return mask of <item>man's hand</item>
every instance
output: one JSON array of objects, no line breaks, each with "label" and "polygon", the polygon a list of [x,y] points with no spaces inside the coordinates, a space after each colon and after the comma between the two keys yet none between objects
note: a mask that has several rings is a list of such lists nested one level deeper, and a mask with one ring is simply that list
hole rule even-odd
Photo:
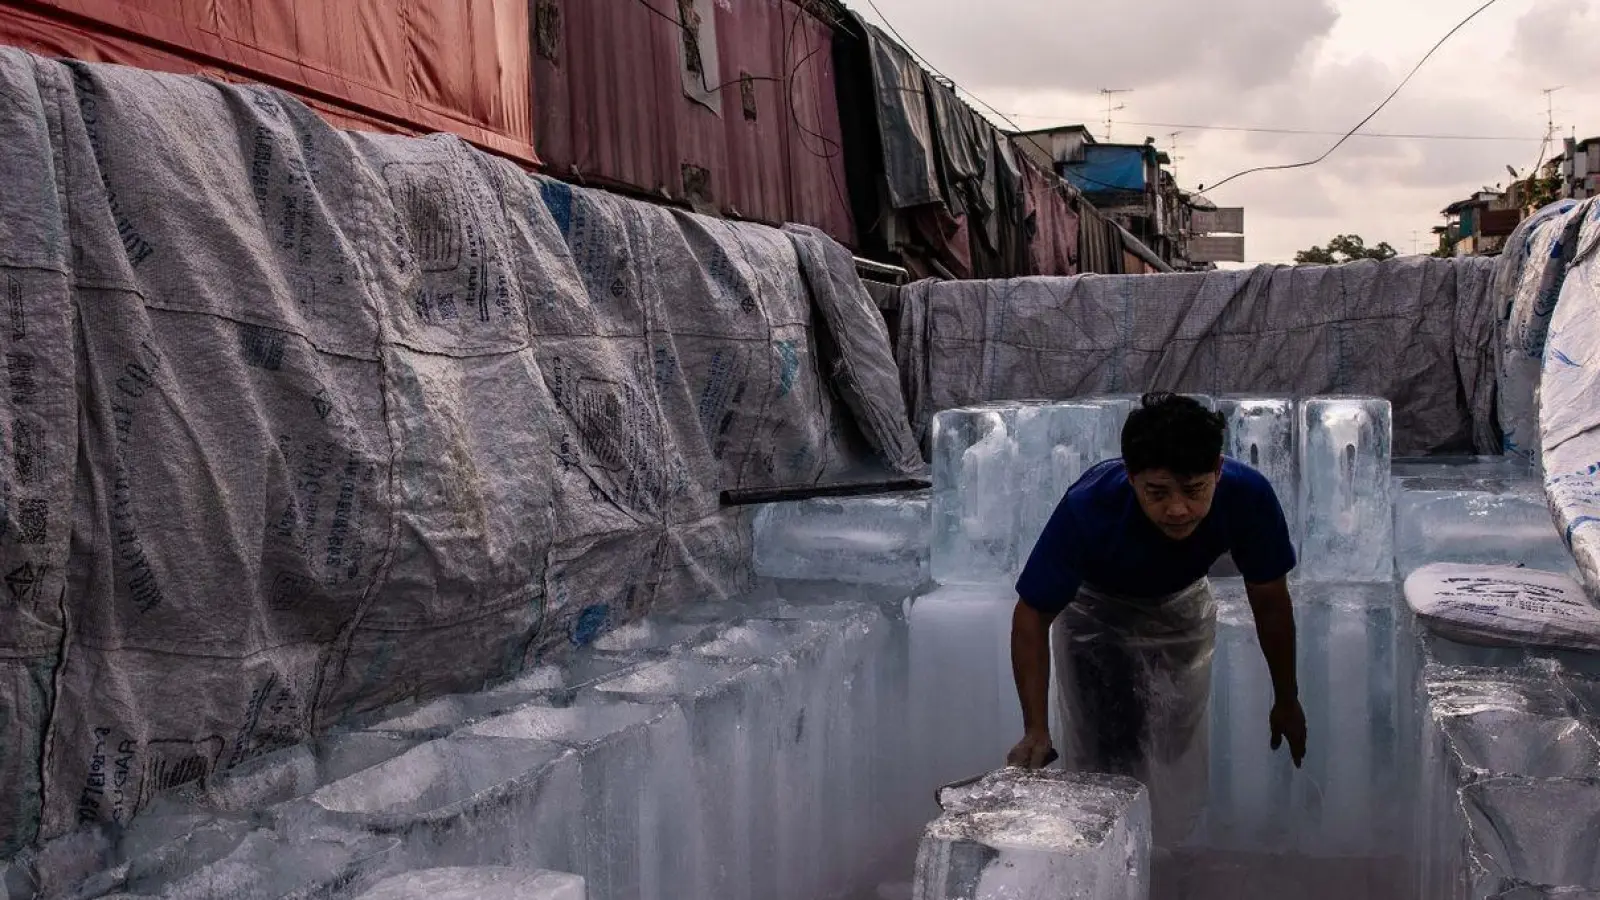
[{"label": "man's hand", "polygon": [[1008,754],[1007,765],[1029,769],[1041,769],[1055,761],[1058,757],[1048,733],[1037,734],[1029,732]]},{"label": "man's hand", "polygon": [[1276,751],[1286,739],[1288,743],[1290,754],[1295,766],[1299,769],[1306,754],[1307,727],[1303,710],[1297,698],[1275,703],[1269,715],[1271,734],[1271,748]]}]

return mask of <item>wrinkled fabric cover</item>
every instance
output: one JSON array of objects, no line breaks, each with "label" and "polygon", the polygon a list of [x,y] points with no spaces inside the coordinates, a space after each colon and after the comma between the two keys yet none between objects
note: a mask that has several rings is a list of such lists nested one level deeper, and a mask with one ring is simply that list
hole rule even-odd
[{"label": "wrinkled fabric cover", "polygon": [[1007,399],[1063,399],[1093,393],[1161,389],[1210,394],[1252,392],[1310,395],[1351,394],[1387,397],[1395,406],[1395,454],[1416,455],[1440,451],[1497,452],[1501,443],[1494,421],[1494,320],[1490,288],[1494,260],[1410,258],[1330,267],[1264,267],[1235,271],[1141,276],[1045,278],[956,283],[920,282],[903,288],[897,348],[904,392],[918,439],[926,442],[932,417],[939,410]]},{"label": "wrinkled fabric cover", "polygon": [[1506,242],[1504,250],[1497,260],[1493,289],[1497,305],[1499,372],[1497,410],[1503,433],[1503,451],[1537,464],[1539,457],[1537,394],[1551,320],[1562,291],[1562,286],[1577,247],[1578,231],[1592,202],[1568,200],[1546,206],[1521,223]]},{"label": "wrinkled fabric cover", "polygon": [[[1568,542],[1590,601],[1600,604],[1600,203],[1584,204],[1571,267],[1562,280],[1559,297],[1551,316],[1538,393],[1538,420],[1547,494],[1558,530]],[[1542,228],[1566,227],[1554,219]]]},{"label": "wrinkled fabric cover", "polygon": [[344,717],[399,700],[479,687],[661,604],[743,588],[750,556],[742,517],[718,509],[719,490],[820,481],[864,467],[882,447],[893,469],[915,465],[885,350],[858,360],[822,359],[811,335],[815,294],[836,353],[858,352],[879,318],[824,238],[695,217],[529,176],[450,137],[421,140],[340,133],[279,92],[113,67],[57,63],[0,48],[0,335],[8,389],[0,393],[3,505],[0,521],[0,854],[83,823],[125,821],[158,791],[302,739]]}]

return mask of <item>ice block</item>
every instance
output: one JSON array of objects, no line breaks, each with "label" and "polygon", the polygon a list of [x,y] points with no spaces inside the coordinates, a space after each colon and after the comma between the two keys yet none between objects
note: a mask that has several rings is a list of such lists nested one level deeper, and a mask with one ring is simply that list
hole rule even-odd
[{"label": "ice block", "polygon": [[1292,534],[1298,546],[1298,482],[1297,413],[1294,399],[1284,397],[1259,397],[1232,395],[1217,399],[1217,409],[1228,419],[1224,454],[1247,464],[1263,474],[1271,483],[1284,510]]},{"label": "ice block", "polygon": [[1469,878],[1481,895],[1488,895],[1523,884],[1555,887],[1600,888],[1600,853],[1596,853],[1596,835],[1600,833],[1600,784],[1592,779],[1538,779],[1505,777],[1485,779],[1466,786],[1461,791],[1462,804],[1467,814]]},{"label": "ice block", "polygon": [[1003,769],[985,776],[973,784],[939,792],[943,813],[926,827],[917,859],[913,895],[916,900],[1055,900],[1068,897],[1102,900],[1146,900],[1149,890],[1150,848],[1150,814],[1148,794],[1139,782],[1117,776]]},{"label": "ice block", "polygon": [[1301,580],[1340,582],[1389,581],[1393,576],[1393,515],[1390,478],[1391,412],[1388,400],[1360,397],[1320,397],[1301,401],[1301,432],[1299,512],[1302,522],[1302,551],[1297,575]]},{"label": "ice block", "polygon": [[1024,564],[1060,500],[1085,471],[1099,462],[1119,456],[1117,410],[1111,403],[1065,402],[1026,407],[1018,410],[1016,416],[1022,506],[1019,512],[1018,565]]},{"label": "ice block", "polygon": [[504,867],[474,867],[470,868],[424,869],[390,877],[359,896],[356,900],[592,900],[581,877],[565,873]]},{"label": "ice block", "polygon": [[1014,577],[1018,566],[1018,526],[1022,499],[1016,421],[1017,407],[954,409],[937,414],[933,427],[933,466],[931,575],[940,584],[1002,584]]},{"label": "ice block", "polygon": [[876,497],[818,499],[762,506],[753,520],[755,574],[774,578],[831,580],[846,583],[920,585],[927,579],[931,538],[930,497],[927,491]]},{"label": "ice block", "polygon": [[1575,564],[1554,524],[1542,490],[1506,493],[1467,490],[1445,491],[1401,490],[1395,497],[1395,554],[1398,573],[1403,578],[1428,563],[1445,562],[1517,565],[1576,574]]},{"label": "ice block", "polygon": [[585,877],[592,900],[659,900],[707,894],[704,878],[706,851],[695,791],[688,724],[680,708],[671,704],[623,703],[564,707],[533,704],[464,729],[464,736],[539,741],[563,747],[575,754],[582,779],[582,806],[567,825],[574,848],[569,870]]}]

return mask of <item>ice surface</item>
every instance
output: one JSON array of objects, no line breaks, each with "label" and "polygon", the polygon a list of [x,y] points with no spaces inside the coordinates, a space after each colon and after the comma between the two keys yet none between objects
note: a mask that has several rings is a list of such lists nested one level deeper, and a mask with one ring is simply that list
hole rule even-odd
[{"label": "ice surface", "polygon": [[570,869],[586,878],[593,900],[662,900],[707,894],[703,874],[706,847],[700,843],[704,830],[695,800],[688,724],[679,707],[670,704],[617,703],[566,707],[531,705],[467,728],[464,736],[534,740],[564,747],[575,753],[582,780],[582,810],[567,825],[574,848]]},{"label": "ice surface", "polygon": [[910,637],[910,706],[914,746],[919,750],[915,774],[927,798],[941,785],[986,772],[1004,764],[1008,750],[1023,736],[1021,715],[1010,667],[1009,636],[1016,595],[1009,588],[945,587],[913,600],[908,616]]},{"label": "ice surface", "polygon": [[1227,418],[1227,436],[1224,453],[1232,458],[1249,465],[1267,477],[1284,509],[1296,546],[1299,542],[1298,489],[1298,460],[1296,440],[1297,414],[1294,399],[1270,397],[1226,396],[1217,400],[1217,409]]},{"label": "ice surface", "polygon": [[1528,464],[1526,460],[1509,456],[1434,456],[1424,457],[1394,458],[1391,465],[1392,474],[1396,477],[1408,478],[1417,477],[1434,477],[1452,479],[1516,480],[1537,479],[1537,473]]},{"label": "ice surface", "polygon": [[694,647],[692,652],[697,655],[715,659],[760,661],[769,660],[784,654],[793,652],[819,637],[826,627],[823,623],[801,619],[745,619],[730,624],[705,642]]},{"label": "ice surface", "polygon": [[1481,491],[1431,491],[1401,490],[1395,497],[1395,554],[1398,573],[1402,578],[1428,563],[1445,562],[1521,565],[1550,571],[1575,572],[1574,562],[1553,522],[1543,493],[1492,493]]},{"label": "ice surface", "polygon": [[490,693],[448,695],[429,702],[402,714],[372,724],[367,730],[433,737],[443,737],[472,721],[496,715],[518,706],[548,697],[554,691],[529,693],[502,690]]},{"label": "ice surface", "polygon": [[1019,566],[1025,562],[1062,497],[1087,469],[1100,462],[1118,456],[1119,429],[1117,408],[1113,404],[1089,402],[1064,402],[1025,407],[1017,410],[1015,423],[1019,469],[1015,475],[1021,491],[1018,528],[1017,561]]},{"label": "ice surface", "polygon": [[1123,777],[1003,768],[965,787],[941,790],[943,813],[926,827],[917,861],[913,896],[918,900],[1054,900],[1068,896],[1090,900],[1143,900],[1148,896],[1150,859],[1150,815],[1148,794],[1140,783]]},{"label": "ice surface", "polygon": [[933,426],[933,468],[931,575],[940,584],[987,584],[1008,582],[1018,568],[1018,529],[1022,498],[1019,471],[1019,448],[1015,431],[1017,407],[956,409],[937,414]]},{"label": "ice surface", "polygon": [[1301,437],[1299,510],[1302,521],[1302,552],[1297,574],[1302,580],[1347,582],[1388,581],[1393,577],[1393,516],[1390,473],[1391,409],[1387,400],[1355,397],[1319,397],[1300,402]]},{"label": "ice surface", "polygon": [[1490,670],[1429,667],[1424,675],[1430,714],[1440,732],[1448,775],[1458,784],[1489,776],[1578,777],[1600,773],[1600,743],[1588,727],[1571,715],[1566,699],[1547,675]]},{"label": "ice surface", "polygon": [[520,693],[543,693],[562,690],[567,685],[562,671],[558,666],[546,665],[533,668],[502,684],[490,686],[486,692],[493,693],[499,692]]},{"label": "ice surface", "polygon": [[167,900],[213,900],[226,897],[242,900],[275,900],[289,896],[318,896],[357,884],[388,863],[399,842],[395,838],[352,835],[314,838],[291,843],[273,832],[262,830],[251,833],[220,857],[188,856],[182,861],[190,868],[176,872],[165,869],[142,872],[131,868],[126,888],[129,894],[161,897]]},{"label": "ice surface", "polygon": [[1592,780],[1507,778],[1489,778],[1463,787],[1460,798],[1467,813],[1471,868],[1482,870],[1477,886],[1486,894],[1519,884],[1600,888],[1600,795],[1600,784]]},{"label": "ice surface", "polygon": [[472,867],[413,871],[386,879],[359,896],[358,900],[590,900],[583,878],[566,873],[501,867]]},{"label": "ice surface", "polygon": [[461,736],[427,742],[389,761],[341,779],[280,811],[279,821],[293,837],[323,825],[404,835],[403,858],[413,866],[510,865],[565,869],[571,854],[569,823],[581,809],[575,758],[562,746],[540,741]]},{"label": "ice surface", "polygon": [[675,649],[701,639],[708,633],[710,627],[701,624],[676,621],[661,616],[649,616],[634,622],[620,626],[604,634],[591,644],[595,652],[606,654],[631,654],[667,653]]},{"label": "ice surface", "polygon": [[753,524],[755,574],[766,577],[804,579],[823,577],[846,583],[921,585],[929,576],[929,555],[931,538],[930,495],[925,491],[874,497],[813,499],[794,503],[765,505],[758,510]]},{"label": "ice surface", "polygon": [[1402,800],[1415,780],[1401,735],[1408,720],[1409,660],[1396,620],[1401,602],[1394,584],[1304,584],[1293,587],[1297,625],[1300,696],[1310,735],[1303,768],[1295,769],[1285,749],[1271,749],[1267,722],[1274,695],[1242,582],[1233,579],[1213,581],[1219,609],[1211,704],[1209,805],[1193,840],[1208,848],[1249,853],[1302,853],[1315,856],[1382,856],[1410,834],[1408,812]]}]

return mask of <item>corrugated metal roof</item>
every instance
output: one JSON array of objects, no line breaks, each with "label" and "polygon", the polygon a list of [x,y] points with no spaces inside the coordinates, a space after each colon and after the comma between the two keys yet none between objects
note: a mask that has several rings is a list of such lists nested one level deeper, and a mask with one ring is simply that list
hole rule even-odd
[{"label": "corrugated metal roof", "polygon": [[696,55],[716,62],[716,70],[699,75],[706,93],[721,98],[715,110],[685,97],[685,30],[678,0],[534,0],[534,76],[537,144],[551,174],[687,202],[698,200],[719,212],[776,224],[791,221],[814,225],[852,246],[855,242],[844,181],[829,25],[787,0],[717,0],[714,15],[702,16],[694,40],[715,42],[716,52]]},{"label": "corrugated metal roof", "polygon": [[339,122],[385,131],[449,131],[492,151],[531,163],[536,162],[531,130],[527,0],[368,0],[318,3],[285,0],[0,0],[0,41],[47,55],[130,65],[156,70],[258,81],[291,91]]}]

